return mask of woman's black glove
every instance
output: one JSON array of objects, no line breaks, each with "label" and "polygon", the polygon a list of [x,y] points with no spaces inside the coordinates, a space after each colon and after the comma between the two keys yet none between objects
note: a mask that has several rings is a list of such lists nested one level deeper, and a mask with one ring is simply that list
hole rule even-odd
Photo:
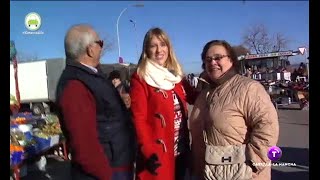
[{"label": "woman's black glove", "polygon": [[156,171],[161,165],[159,161],[158,156],[156,154],[152,154],[146,161],[146,168],[150,173],[154,175],[158,175],[158,173]]},{"label": "woman's black glove", "polygon": [[246,164],[252,168],[252,172],[256,173],[257,172],[257,168],[253,165],[252,161],[249,160],[245,162]]}]

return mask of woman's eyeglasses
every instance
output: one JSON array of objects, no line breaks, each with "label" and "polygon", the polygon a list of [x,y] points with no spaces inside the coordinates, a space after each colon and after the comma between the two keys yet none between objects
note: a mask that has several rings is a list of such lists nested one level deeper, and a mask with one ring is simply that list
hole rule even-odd
[{"label": "woman's eyeglasses", "polygon": [[219,61],[225,57],[229,57],[229,55],[217,55],[210,57],[206,57],[205,60],[207,63],[211,63],[213,61],[211,60]]},{"label": "woman's eyeglasses", "polygon": [[93,42],[97,43],[101,48],[103,48],[104,42],[103,40],[98,40]]}]

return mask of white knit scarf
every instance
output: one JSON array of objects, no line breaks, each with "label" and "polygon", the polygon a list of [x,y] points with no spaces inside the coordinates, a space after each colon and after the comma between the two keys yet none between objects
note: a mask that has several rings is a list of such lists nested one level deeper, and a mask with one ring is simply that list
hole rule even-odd
[{"label": "white knit scarf", "polygon": [[161,66],[149,59],[148,58],[146,65],[146,73],[144,77],[144,79],[148,85],[161,89],[166,90],[170,90],[174,88],[176,84],[180,82],[182,78],[178,75],[176,76],[170,72],[167,68]]}]

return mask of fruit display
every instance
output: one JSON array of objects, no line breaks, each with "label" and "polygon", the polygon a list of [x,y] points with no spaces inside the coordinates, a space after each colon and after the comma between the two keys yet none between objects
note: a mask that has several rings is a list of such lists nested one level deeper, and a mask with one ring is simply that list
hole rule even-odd
[{"label": "fruit display", "polygon": [[28,141],[27,142],[25,146],[27,146],[25,147],[32,146],[36,145],[36,141],[34,139],[32,139]]},{"label": "fruit display", "polygon": [[10,165],[13,165],[18,164],[22,161],[24,156],[23,157],[24,150],[23,146],[21,146],[19,141],[22,141],[24,139],[22,134],[16,130],[12,131],[11,130],[10,141]]},{"label": "fruit display", "polygon": [[18,145],[10,144],[10,153],[17,152],[23,152],[23,147]]},{"label": "fruit display", "polygon": [[26,140],[26,138],[24,134],[18,127],[18,126],[15,125],[11,127],[10,130],[10,135],[11,139],[10,137],[11,142],[17,145],[19,145],[23,146],[25,144]]},{"label": "fruit display", "polygon": [[18,112],[20,113],[17,113],[11,116],[10,121],[11,124],[32,124],[36,118],[36,117],[33,116],[32,113],[28,112],[22,112],[24,113]]},{"label": "fruit display", "polygon": [[37,132],[33,134],[35,135],[33,136],[44,139],[49,139],[50,137],[50,135],[46,133],[39,131],[41,132]]},{"label": "fruit display", "polygon": [[26,118],[22,117],[18,117],[14,119],[13,124],[25,124],[26,122]]},{"label": "fruit display", "polygon": [[49,114],[45,116],[45,120],[49,123],[59,123],[59,119],[56,115],[52,114]]},{"label": "fruit display", "polygon": [[41,117],[34,117],[29,113],[19,113],[10,117],[10,153],[11,161],[15,164],[19,163],[23,158],[21,157],[27,157],[32,156],[42,152],[54,145],[58,143],[62,134],[60,126],[58,117],[53,114]]},{"label": "fruit display", "polygon": [[20,112],[12,116],[15,118],[25,118],[26,120],[30,120],[35,118],[32,114],[31,112]]},{"label": "fruit display", "polygon": [[15,96],[10,94],[10,105],[18,105],[18,101],[17,101]]},{"label": "fruit display", "polygon": [[42,133],[50,136],[55,135],[62,134],[61,127],[60,129],[60,124],[58,123],[49,123],[45,125],[44,126],[41,130]]},{"label": "fruit display", "polygon": [[18,164],[23,160],[24,156],[23,157],[24,150],[25,149],[21,146],[13,144],[10,144],[10,165],[14,165]]}]

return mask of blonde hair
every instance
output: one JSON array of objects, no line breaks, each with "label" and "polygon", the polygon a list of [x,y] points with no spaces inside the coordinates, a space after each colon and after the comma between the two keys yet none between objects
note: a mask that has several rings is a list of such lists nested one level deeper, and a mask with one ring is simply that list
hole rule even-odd
[{"label": "blonde hair", "polygon": [[169,54],[168,53],[168,58],[165,63],[164,66],[166,68],[170,71],[175,75],[183,76],[183,72],[181,66],[178,61],[174,52],[172,45],[168,36],[163,30],[157,27],[155,28],[151,28],[146,34],[144,38],[143,44],[143,48],[137,67],[137,74],[138,74],[140,78],[144,77],[146,72],[146,62],[149,60],[148,55],[148,49],[150,45],[151,39],[155,36],[165,43],[167,45]]}]

